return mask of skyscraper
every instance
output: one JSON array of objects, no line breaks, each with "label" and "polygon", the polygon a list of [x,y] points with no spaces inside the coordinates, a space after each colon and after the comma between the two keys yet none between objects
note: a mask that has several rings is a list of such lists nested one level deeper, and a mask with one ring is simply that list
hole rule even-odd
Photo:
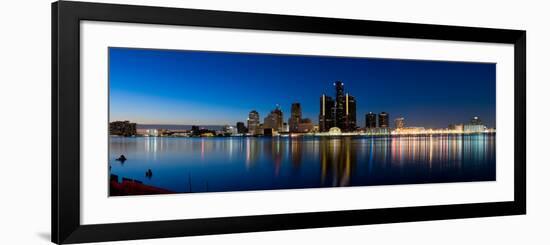
[{"label": "skyscraper", "polygon": [[244,122],[237,122],[236,125],[237,130],[239,134],[245,134],[247,132],[247,128],[245,126]]},{"label": "skyscraper", "polygon": [[291,115],[288,121],[289,131],[292,132],[298,132],[298,128],[300,123],[302,119],[302,114],[301,107],[300,103],[293,103],[291,106]]},{"label": "skyscraper", "polygon": [[259,126],[260,122],[260,117],[258,112],[254,110],[249,113],[249,115],[247,121],[248,132],[252,134],[254,134],[256,130]]},{"label": "skyscraper", "polygon": [[365,128],[372,129],[372,128],[376,128],[377,123],[376,122],[377,115],[372,112],[370,112],[366,114],[365,119]]},{"label": "skyscraper", "polygon": [[354,131],[356,128],[356,102],[354,97],[346,93],[345,100],[345,114],[344,119],[345,117],[344,131]]},{"label": "skyscraper", "polygon": [[381,128],[388,128],[389,126],[389,114],[388,114],[385,112],[381,112],[378,116],[378,126]]},{"label": "skyscraper", "polygon": [[269,115],[268,116],[264,118],[264,129],[270,128],[274,130],[275,131],[279,132],[283,131],[283,114],[278,104],[275,109],[271,111]]},{"label": "skyscraper", "polygon": [[398,118],[396,118],[395,121],[395,128],[398,129],[403,128],[405,127],[405,123],[404,120],[406,120],[402,117]]},{"label": "skyscraper", "polygon": [[336,99],[334,100],[330,97],[323,94],[320,101],[319,130],[322,132],[327,132],[332,127],[338,127],[342,131],[346,132],[353,131],[357,128],[356,111],[356,101],[354,97],[348,93],[344,93],[344,83],[340,81],[336,81],[334,84],[336,92]]},{"label": "skyscraper", "polygon": [[320,99],[320,104],[319,125],[319,131],[322,132],[327,132],[330,128],[334,126],[334,119],[333,115],[334,101],[330,96],[325,96],[327,95],[323,94]]},{"label": "skyscraper", "polygon": [[[347,93],[344,93],[344,83],[340,81],[336,81],[333,85],[335,86],[336,94],[336,98],[334,102],[329,104],[329,106],[333,104],[332,108],[328,108],[327,107],[327,102],[332,99],[324,94],[321,99],[321,110],[323,115],[323,110],[324,108],[325,126],[321,121],[321,116],[320,119],[320,131],[326,131],[334,126],[339,128],[343,131],[352,131],[356,129],[356,102],[355,98]],[[329,128],[326,119],[327,117],[327,108],[332,112],[332,117],[333,121]]]},{"label": "skyscraper", "polygon": [[347,129],[346,124],[345,112],[346,110],[346,100],[347,96],[344,93],[344,83],[337,80],[334,84],[336,92],[336,100],[334,112],[335,114],[334,119],[335,117],[335,126],[339,128],[344,131]]}]

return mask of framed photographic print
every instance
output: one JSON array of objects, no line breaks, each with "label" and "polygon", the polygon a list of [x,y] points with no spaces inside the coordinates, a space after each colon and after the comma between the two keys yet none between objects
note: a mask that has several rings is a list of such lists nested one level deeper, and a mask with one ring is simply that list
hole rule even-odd
[{"label": "framed photographic print", "polygon": [[52,241],[56,243],[74,243],[385,223],[526,214],[525,120],[526,31],[482,28],[200,10],[61,1],[52,4]]}]

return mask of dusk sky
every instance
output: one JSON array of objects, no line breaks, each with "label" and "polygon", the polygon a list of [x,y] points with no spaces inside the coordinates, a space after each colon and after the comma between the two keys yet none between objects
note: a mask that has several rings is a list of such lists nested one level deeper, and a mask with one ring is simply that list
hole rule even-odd
[{"label": "dusk sky", "polygon": [[316,56],[187,51],[117,48],[109,48],[110,121],[128,120],[142,124],[229,125],[234,125],[239,121],[246,122],[249,111],[258,110],[262,123],[264,118],[279,103],[286,123],[290,115],[291,102],[301,102],[303,116],[318,124],[319,97],[324,93],[335,98],[334,81],[343,81],[346,92],[356,97],[358,126],[364,127],[365,114],[371,111],[377,113],[384,111],[390,114],[391,127],[395,118],[404,116],[406,126],[445,127],[453,123],[464,123],[477,115],[488,127],[495,127],[496,99],[496,64],[360,58]]}]

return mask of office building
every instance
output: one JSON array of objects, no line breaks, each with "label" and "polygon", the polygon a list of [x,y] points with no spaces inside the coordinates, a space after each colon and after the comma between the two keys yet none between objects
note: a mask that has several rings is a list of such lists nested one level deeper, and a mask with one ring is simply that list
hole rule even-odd
[{"label": "office building", "polygon": [[381,112],[378,116],[378,127],[383,128],[389,128],[389,114],[385,112]]},{"label": "office building", "polygon": [[237,131],[239,134],[243,134],[247,133],[247,128],[245,126],[244,122],[237,122],[236,125]]},{"label": "office building", "polygon": [[377,115],[375,113],[371,112],[370,112],[366,114],[365,119],[365,128],[370,129],[375,128],[377,127],[376,118],[377,120]]},{"label": "office building", "polygon": [[344,93],[344,83],[339,81],[338,81],[334,83],[334,84],[336,92],[336,101],[334,110],[335,126],[339,128],[343,131],[346,131],[346,124],[345,126],[346,120],[345,116],[346,106],[346,100],[347,96]]},{"label": "office building", "polygon": [[334,127],[334,119],[333,115],[334,101],[331,96],[325,96],[327,95],[323,94],[320,99],[320,104],[319,125],[319,131],[322,132],[328,132],[331,127]]},{"label": "office building", "polygon": [[463,129],[464,131],[464,133],[481,133],[486,131],[487,127],[484,125],[483,124],[480,118],[476,116],[474,116],[470,121],[470,123],[469,124],[465,124]]},{"label": "office building", "polygon": [[406,120],[402,117],[398,118],[396,118],[395,121],[395,127],[396,129],[400,129],[405,127],[405,121],[403,120]]},{"label": "office building", "polygon": [[356,102],[354,97],[348,94],[346,94],[345,99],[345,106],[344,127],[345,131],[355,131],[356,127]]},{"label": "office building", "polygon": [[288,119],[289,132],[298,132],[298,127],[301,122],[302,118],[302,114],[301,107],[300,103],[293,103],[291,106],[291,114],[289,120]]},{"label": "office building", "polygon": [[[271,111],[269,115],[268,116],[264,118],[264,124],[263,128],[265,129],[270,128],[277,132],[282,132],[283,130],[283,114],[278,105],[277,105],[275,109]],[[266,131],[264,129],[264,135]]]},{"label": "office building", "polygon": [[354,97],[348,93],[345,93],[344,87],[344,83],[339,80],[334,83],[336,95],[335,100],[324,94],[321,97],[320,105],[319,128],[320,132],[327,132],[332,127],[338,127],[344,132],[354,131],[357,127],[356,112],[356,101]]},{"label": "office building", "polygon": [[260,122],[260,117],[258,112],[254,110],[249,113],[249,115],[247,121],[248,132],[251,134],[255,134],[259,128]]},{"label": "office building", "polygon": [[304,133],[308,133],[313,132],[314,128],[313,122],[308,118],[303,118],[305,119],[302,119],[300,123],[299,123],[297,128],[297,132]]}]

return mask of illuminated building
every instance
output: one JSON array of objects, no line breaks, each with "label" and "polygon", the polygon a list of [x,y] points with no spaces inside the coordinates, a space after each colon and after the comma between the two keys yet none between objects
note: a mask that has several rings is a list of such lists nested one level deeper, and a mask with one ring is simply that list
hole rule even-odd
[{"label": "illuminated building", "polygon": [[485,132],[486,128],[487,129],[485,125],[484,126],[480,118],[476,116],[474,116],[471,120],[469,124],[465,124],[464,127],[464,133],[478,133]]},{"label": "illuminated building", "polygon": [[[283,130],[283,114],[278,105],[277,106],[274,110],[272,110],[268,116],[264,118],[264,124],[263,128],[266,129],[270,128],[277,132],[282,132]],[[264,129],[264,135],[266,131]]]},{"label": "illuminated building", "polygon": [[470,124],[473,125],[482,125],[481,119],[479,117],[475,116],[471,119]]},{"label": "illuminated building", "polygon": [[290,129],[288,124],[287,123],[283,123],[283,128],[282,132],[289,132]]},{"label": "illuminated building", "polygon": [[465,124],[464,127],[464,133],[480,133],[485,132],[486,128],[487,129],[485,125],[467,124]]},{"label": "illuminated building", "polygon": [[341,135],[342,133],[340,129],[341,128],[335,127],[331,127],[333,128],[330,128],[328,132],[329,132],[329,135]]},{"label": "illuminated building", "polygon": [[223,128],[223,134],[227,136],[234,135],[238,133],[238,129],[235,127],[227,125],[226,124]]},{"label": "illuminated building", "polygon": [[345,131],[347,129],[345,124],[346,122],[345,114],[346,110],[346,100],[347,96],[344,93],[344,83],[337,80],[334,84],[336,91],[336,98],[334,111],[335,125],[337,127]]},{"label": "illuminated building", "polygon": [[260,117],[258,112],[254,110],[249,113],[249,115],[247,121],[248,132],[251,134],[255,134],[260,124]]},{"label": "illuminated building", "polygon": [[[263,124],[259,124],[251,134],[256,135],[263,135],[264,131],[264,126]],[[250,133],[250,130],[249,131]]]},{"label": "illuminated building", "polygon": [[405,121],[403,120],[406,120],[402,117],[398,118],[396,118],[395,121],[395,127],[396,129],[400,129],[405,127]]},{"label": "illuminated building", "polygon": [[309,118],[304,118],[298,125],[297,132],[306,133],[312,132],[314,128],[314,126],[312,122]]},{"label": "illuminated building", "polygon": [[345,104],[344,129],[347,131],[354,131],[356,128],[356,102],[354,97],[346,93],[345,100]]},{"label": "illuminated building", "polygon": [[377,115],[371,112],[369,112],[369,113],[365,115],[365,128],[369,129],[376,128],[377,123],[376,122]]},{"label": "illuminated building", "polygon": [[453,125],[449,125],[449,130],[451,130],[455,132],[463,132],[464,130],[464,124],[451,124]]},{"label": "illuminated building", "polygon": [[156,129],[144,129],[139,131],[142,131],[140,132],[143,136],[147,136],[154,137],[161,136],[161,134],[160,130]]},{"label": "illuminated building", "polygon": [[411,135],[420,134],[424,134],[426,133],[426,129],[423,127],[400,127],[402,128],[398,128],[394,131],[395,133],[396,134]]},{"label": "illuminated building", "polygon": [[247,128],[245,126],[244,122],[237,122],[236,125],[237,131],[239,134],[243,134],[247,133]]},{"label": "illuminated building", "polygon": [[288,119],[289,132],[298,132],[298,127],[301,122],[302,118],[302,114],[301,107],[300,103],[293,103],[291,106],[291,114],[289,120]]},{"label": "illuminated building", "polygon": [[389,126],[389,114],[388,114],[385,112],[381,112],[378,116],[378,127],[383,128],[388,128]]},{"label": "illuminated building", "polygon": [[325,132],[329,131],[330,128],[334,126],[333,110],[334,106],[334,100],[329,96],[325,96],[327,95],[323,94],[320,99],[320,104],[319,125],[319,131],[321,132]]},{"label": "illuminated building", "polygon": [[346,132],[354,131],[356,128],[356,101],[354,97],[347,93],[344,93],[344,83],[337,81],[334,84],[336,91],[336,97],[334,101],[328,96],[324,94],[321,96],[320,107],[319,125],[321,132],[326,132],[332,127],[337,127]]}]

